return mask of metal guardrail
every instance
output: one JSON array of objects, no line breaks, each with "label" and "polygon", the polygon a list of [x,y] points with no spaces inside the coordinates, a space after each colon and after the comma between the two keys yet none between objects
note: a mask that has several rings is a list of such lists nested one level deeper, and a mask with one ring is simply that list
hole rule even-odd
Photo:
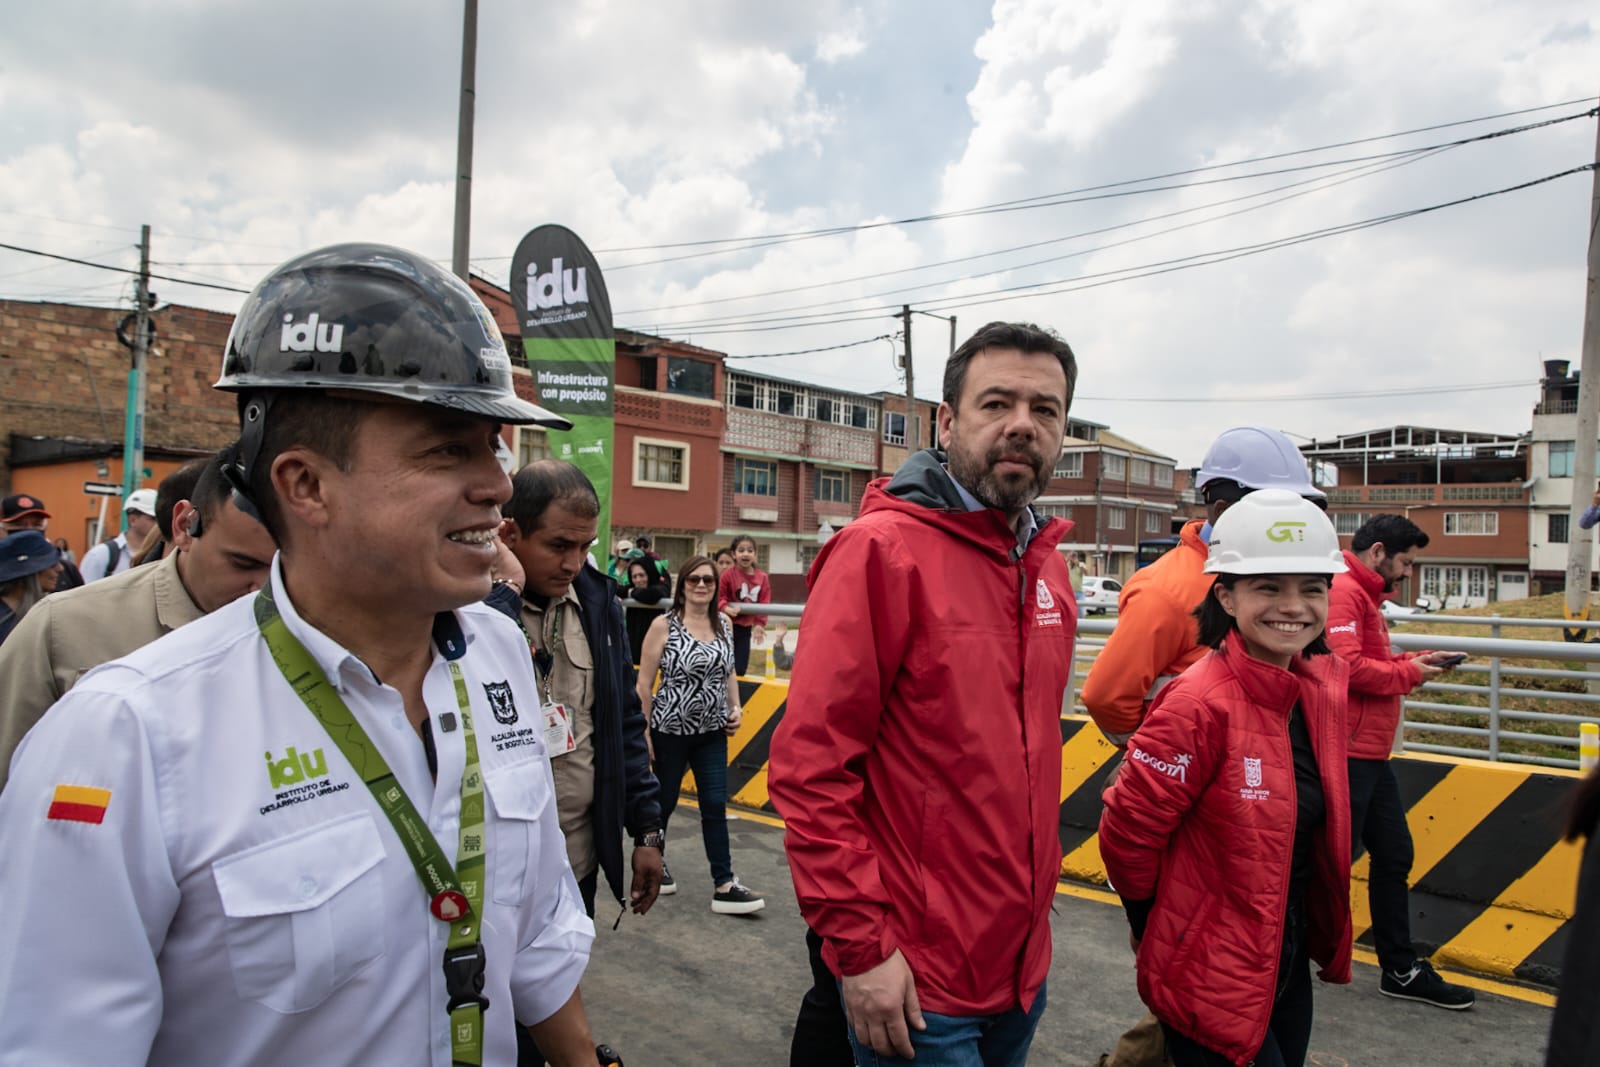
[{"label": "metal guardrail", "polygon": [[[1503,630],[1540,628],[1600,631],[1600,622],[1422,614],[1389,618],[1392,645],[1403,651],[1439,650],[1464,653],[1487,662],[1466,662],[1439,680],[1426,683],[1403,702],[1402,733],[1481,739],[1481,747],[1406,739],[1398,750],[1578,769],[1579,727],[1583,722],[1600,722],[1600,637],[1583,642],[1516,639],[1503,636]],[[1115,615],[1080,618],[1074,671],[1063,700],[1063,711],[1083,711],[1076,694],[1105,639],[1116,627]],[[1408,633],[1405,625],[1419,622],[1485,627],[1490,635],[1485,637]],[[1544,745],[1573,750],[1572,758],[1506,750],[1503,742]],[[775,620],[799,620],[804,604],[762,604],[761,612]],[[1550,701],[1573,707],[1571,712],[1541,711],[1506,705],[1531,700]],[[1521,681],[1579,683],[1582,691],[1530,688],[1514,684]],[[1546,723],[1563,727],[1559,733],[1537,733],[1515,728],[1518,723]],[[1449,716],[1461,721],[1431,722],[1414,717],[1417,711]],[[1506,659],[1540,661],[1558,666],[1527,666],[1505,663]],[[1470,698],[1465,704],[1429,698],[1431,694]],[[1463,684],[1460,677],[1485,678],[1485,685]],[[1565,664],[1586,664],[1588,669],[1572,669]]]},{"label": "metal guardrail", "polygon": [[[1442,650],[1488,658],[1486,663],[1465,663],[1442,678],[1463,675],[1487,678],[1487,685],[1473,685],[1447,680],[1427,682],[1403,703],[1402,732],[1482,738],[1482,747],[1404,740],[1402,750],[1577,769],[1580,723],[1600,721],[1600,643],[1529,640],[1502,637],[1503,628],[1600,629],[1600,622],[1429,615],[1390,618],[1392,646],[1404,651]],[[1063,705],[1068,710],[1082,710],[1075,695],[1099,650],[1116,625],[1114,617],[1081,618],[1074,675]],[[1404,623],[1423,622],[1483,626],[1491,632],[1488,637],[1407,633]],[[1573,758],[1504,750],[1507,741],[1573,749]],[[1506,701],[1539,700],[1574,705],[1576,714],[1506,707]],[[1582,692],[1519,687],[1507,684],[1508,679],[1582,683]],[[1584,670],[1556,667],[1506,665],[1505,659],[1596,665]],[[1568,729],[1549,734],[1516,730],[1515,723],[1552,723]],[[1428,722],[1412,716],[1423,711],[1466,719],[1462,722]],[[1450,703],[1426,698],[1429,693],[1477,698],[1468,703]]]}]

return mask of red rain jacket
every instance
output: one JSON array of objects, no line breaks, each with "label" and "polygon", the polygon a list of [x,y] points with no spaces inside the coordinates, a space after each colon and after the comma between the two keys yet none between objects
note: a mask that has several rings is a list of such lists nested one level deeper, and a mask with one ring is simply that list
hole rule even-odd
[{"label": "red rain jacket", "polygon": [[1164,689],[1129,744],[1127,761],[1105,796],[1098,843],[1111,881],[1126,900],[1155,900],[1137,955],[1139,994],[1160,1020],[1244,1066],[1256,1055],[1265,1038],[1276,991],[1297,807],[1289,715],[1297,700],[1305,712],[1325,794],[1326,822],[1317,834],[1313,876],[1306,892],[1310,954],[1325,981],[1347,984],[1351,975],[1352,922],[1349,908],[1350,816],[1344,712],[1346,670],[1336,656],[1297,657],[1286,671],[1248,656],[1237,633]]},{"label": "red rain jacket", "polygon": [[823,957],[835,974],[861,975],[900,949],[911,969],[923,1010],[972,1016],[1030,1007],[1051,966],[1049,914],[1059,874],[1060,714],[1077,624],[1067,567],[1055,547],[1072,523],[1048,518],[1018,560],[1015,536],[999,511],[967,512],[932,452],[922,452],[893,478],[869,485],[858,518],[830,539],[809,573],[810,590],[785,713],[771,745],[768,791],[787,828],[786,846],[801,912],[824,940]]},{"label": "red rain jacket", "polygon": [[1422,683],[1422,671],[1411,655],[1392,653],[1387,624],[1381,611],[1384,579],[1347,550],[1343,555],[1349,571],[1334,576],[1330,593],[1326,637],[1329,647],[1349,666],[1349,757],[1384,761],[1390,757],[1402,710],[1402,698]]}]

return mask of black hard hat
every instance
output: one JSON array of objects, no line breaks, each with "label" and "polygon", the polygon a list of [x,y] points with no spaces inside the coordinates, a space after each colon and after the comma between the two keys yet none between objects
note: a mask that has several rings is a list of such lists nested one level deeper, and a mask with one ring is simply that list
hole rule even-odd
[{"label": "black hard hat", "polygon": [[570,421],[516,395],[505,342],[489,311],[467,284],[425,258],[398,248],[375,244],[352,243],[332,246],[298,256],[271,271],[248,296],[230,331],[217,389],[242,393],[286,389],[351,390],[466,412],[501,422],[571,429]]}]

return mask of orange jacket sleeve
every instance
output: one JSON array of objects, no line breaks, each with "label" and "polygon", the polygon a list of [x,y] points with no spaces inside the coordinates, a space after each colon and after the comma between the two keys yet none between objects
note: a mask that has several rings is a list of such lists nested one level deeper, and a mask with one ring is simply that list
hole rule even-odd
[{"label": "orange jacket sleeve", "polygon": [[1095,722],[1105,733],[1122,735],[1133,732],[1143,720],[1147,695],[1156,678],[1181,661],[1184,667],[1198,657],[1196,621],[1191,613],[1194,605],[1181,605],[1171,590],[1152,582],[1126,586],[1119,602],[1117,626],[1093,664],[1082,691],[1082,700]]}]

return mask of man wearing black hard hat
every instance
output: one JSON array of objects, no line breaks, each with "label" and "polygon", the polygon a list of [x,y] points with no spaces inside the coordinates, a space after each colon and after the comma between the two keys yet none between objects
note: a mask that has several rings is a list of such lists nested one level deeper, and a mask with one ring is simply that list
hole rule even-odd
[{"label": "man wearing black hard hat", "polygon": [[219,387],[240,394],[242,459],[228,471],[239,505],[259,515],[280,545],[267,586],[82,679],[24,740],[0,803],[0,853],[29,856],[29,863],[0,865],[0,940],[19,958],[50,958],[49,968],[0,969],[0,1023],[10,1053],[28,1061],[254,1064],[264,1062],[513,1065],[517,1025],[529,1025],[552,1064],[596,1064],[578,989],[593,934],[564,854],[531,663],[514,623],[479,603],[488,592],[501,507],[511,490],[493,447],[502,422],[565,427],[566,421],[515,395],[505,346],[489,313],[466,285],[424,258],[382,245],[338,245],[279,266],[246,298],[229,339]]}]

